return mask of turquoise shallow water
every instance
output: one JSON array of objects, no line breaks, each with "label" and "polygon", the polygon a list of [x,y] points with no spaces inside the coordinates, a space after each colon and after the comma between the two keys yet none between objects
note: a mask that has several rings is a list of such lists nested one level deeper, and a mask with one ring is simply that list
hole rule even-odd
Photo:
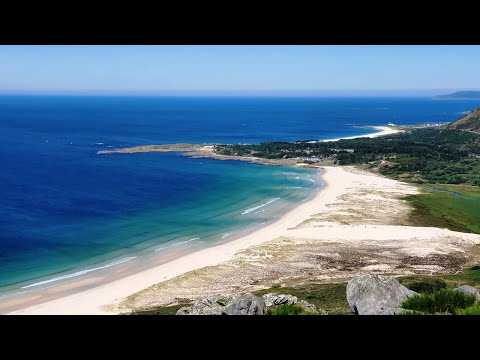
[{"label": "turquoise shallow water", "polygon": [[152,98],[106,97],[0,96],[0,296],[22,288],[29,290],[52,285],[98,271],[153,254],[162,257],[163,251],[191,246],[196,248],[231,239],[241,231],[263,225],[276,219],[296,204],[310,197],[319,187],[320,181],[311,170],[270,167],[242,162],[187,158],[176,153],[129,154],[106,156],[97,155],[98,150],[147,144],[178,143],[255,143],[274,140],[287,141],[336,138],[370,133],[360,125],[409,124],[450,121],[479,105],[480,101],[434,101],[430,99],[382,98]]},{"label": "turquoise shallow water", "polygon": [[[2,266],[8,272],[2,272],[3,292],[6,296],[13,290],[23,289],[34,290],[59,283],[140,257],[154,254],[161,257],[164,250],[189,243],[198,247],[216,244],[238,236],[252,228],[261,226],[276,219],[300,202],[312,196],[322,185],[317,171],[299,168],[281,167],[272,167],[237,161],[225,161],[189,158],[177,153],[146,153],[148,154],[103,155],[102,161],[109,163],[120,163],[131,158],[140,163],[148,162],[159,176],[157,186],[148,190],[153,204],[145,207],[141,211],[129,209],[128,205],[114,217],[105,218],[101,216],[90,218],[86,226],[86,221],[64,224],[54,224],[48,228],[48,235],[57,236],[64,241],[61,247],[48,247],[35,249],[35,257],[30,252],[19,253],[16,260]],[[167,198],[162,195],[165,186],[176,193]],[[166,172],[174,179],[161,179]],[[130,191],[142,191],[136,187]],[[41,234],[45,229],[36,229]],[[195,178],[187,180],[189,176]]]}]

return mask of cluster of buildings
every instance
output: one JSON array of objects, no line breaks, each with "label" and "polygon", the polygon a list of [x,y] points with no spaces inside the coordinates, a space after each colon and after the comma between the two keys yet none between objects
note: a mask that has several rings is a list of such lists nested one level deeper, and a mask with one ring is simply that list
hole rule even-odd
[{"label": "cluster of buildings", "polygon": [[[300,156],[296,158],[297,160],[313,162],[319,162],[321,161],[323,157],[315,156]],[[334,149],[330,149],[330,150],[335,153],[330,156],[333,158],[335,158],[339,152],[343,152],[352,153],[354,152],[354,149]]]}]

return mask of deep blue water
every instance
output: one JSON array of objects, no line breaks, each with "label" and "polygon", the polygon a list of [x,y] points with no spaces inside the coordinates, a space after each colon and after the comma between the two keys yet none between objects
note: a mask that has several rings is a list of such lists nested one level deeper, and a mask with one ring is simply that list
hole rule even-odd
[{"label": "deep blue water", "polygon": [[109,259],[121,259],[131,253],[152,252],[162,245],[188,241],[213,242],[251,225],[258,225],[279,216],[294,204],[306,199],[321,185],[312,171],[279,167],[269,167],[241,162],[188,158],[176,153],[158,153],[115,155],[97,155],[97,150],[145,144],[176,143],[255,143],[274,140],[328,139],[368,133],[372,131],[354,127],[363,125],[408,124],[451,121],[480,105],[480,101],[379,98],[202,98],[1,96],[0,103],[0,286],[6,289],[31,283],[63,271],[75,271]]}]

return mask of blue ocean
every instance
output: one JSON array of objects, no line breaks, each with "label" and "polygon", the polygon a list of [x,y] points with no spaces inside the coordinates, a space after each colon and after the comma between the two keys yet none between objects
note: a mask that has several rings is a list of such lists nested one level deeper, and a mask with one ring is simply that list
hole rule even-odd
[{"label": "blue ocean", "polygon": [[445,100],[441,101],[424,98],[219,98],[44,96],[0,96],[0,296],[17,289],[53,284],[103,268],[152,254],[162,257],[162,251],[180,245],[202,247],[225,241],[246,230],[261,226],[274,220],[321,189],[321,179],[314,170],[285,167],[272,167],[237,161],[190,158],[178,153],[152,153],[97,155],[99,150],[148,144],[188,143],[256,143],[275,140],[288,141],[339,138],[373,132],[358,125],[385,125],[390,122],[400,125],[451,121],[480,105],[480,101]]}]

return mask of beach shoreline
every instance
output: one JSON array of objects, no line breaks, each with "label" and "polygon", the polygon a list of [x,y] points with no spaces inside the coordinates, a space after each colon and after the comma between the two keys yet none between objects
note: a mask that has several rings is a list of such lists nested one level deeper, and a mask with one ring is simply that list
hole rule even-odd
[{"label": "beach shoreline", "polygon": [[291,223],[292,219],[298,219],[298,214],[303,214],[303,208],[310,207],[312,202],[317,202],[325,196],[328,185],[322,174],[323,187],[309,200],[299,204],[275,221],[244,236],[234,238],[219,245],[209,247],[181,256],[170,261],[143,271],[80,292],[31,306],[26,306],[21,309],[6,313],[9,314],[112,314],[116,312],[105,310],[105,306],[118,303],[126,297],[160,282],[165,281],[187,272],[207,266],[211,266],[229,260],[236,252],[262,243],[271,239],[271,236],[267,238],[261,236],[266,233],[280,235],[280,224]]},{"label": "beach shoreline", "polygon": [[[250,274],[247,267],[249,261],[269,261],[270,259],[258,260],[258,256],[245,257],[245,253],[253,252],[268,253],[272,247],[278,250],[291,245],[296,255],[303,253],[309,260],[312,250],[305,245],[319,247],[334,246],[334,255],[347,249],[349,254],[358,246],[364,252],[372,246],[372,242],[387,248],[388,252],[399,251],[393,258],[404,259],[406,263],[405,268],[395,267],[389,268],[393,255],[389,255],[387,264],[377,263],[363,267],[358,271],[370,271],[374,270],[403,272],[442,271],[438,264],[425,268],[423,257],[466,249],[480,242],[480,235],[460,233],[444,229],[397,225],[393,217],[402,218],[410,211],[400,198],[402,196],[419,192],[416,187],[351,167],[322,167],[322,180],[324,188],[307,201],[295,207],[276,221],[247,235],[222,244],[198,250],[151,268],[84,291],[11,312],[8,314],[117,314],[140,308],[175,302],[176,298],[191,298],[205,272],[218,277],[199,293],[204,295],[223,281],[227,284],[220,290],[224,293],[234,288],[244,289],[250,285],[239,286],[244,280],[237,280],[236,276],[258,277],[258,264]],[[357,272],[333,271],[333,267],[327,268],[319,267],[315,271],[328,273],[320,275],[320,279],[333,279],[353,275]],[[273,270],[279,274],[292,264],[310,265],[305,260],[285,262],[281,260]],[[364,218],[358,222],[344,224],[356,218],[344,213],[356,206],[361,210]],[[378,206],[375,218],[370,219],[372,202]],[[377,250],[371,253],[374,257],[387,252]],[[418,265],[411,265],[412,257],[420,259]],[[348,197],[355,199],[337,209]],[[234,272],[228,276],[222,275],[226,268]],[[242,264],[239,269],[231,264]],[[326,251],[315,248],[314,252]],[[378,216],[383,212],[383,218]]]},{"label": "beach shoreline", "polygon": [[370,128],[378,131],[373,133],[362,135],[358,135],[347,137],[330,139],[324,140],[320,140],[323,142],[335,142],[341,140],[348,140],[362,138],[375,138],[383,136],[392,135],[397,133],[404,132],[404,130],[396,127],[390,126],[364,126],[361,128]]}]

